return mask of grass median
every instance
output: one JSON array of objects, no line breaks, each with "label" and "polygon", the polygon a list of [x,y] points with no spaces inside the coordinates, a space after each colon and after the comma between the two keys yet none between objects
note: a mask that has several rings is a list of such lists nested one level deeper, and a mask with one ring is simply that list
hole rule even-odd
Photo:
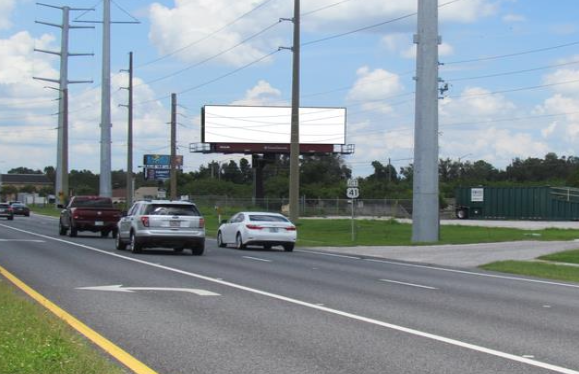
[{"label": "grass median", "polygon": [[6,280],[0,278],[0,373],[25,374],[127,374],[120,367],[102,355],[66,324],[58,319],[46,310],[18,293]]},{"label": "grass median", "polygon": [[481,266],[482,269],[514,274],[531,276],[549,279],[575,282],[579,282],[579,250],[571,250],[538,257],[538,261],[501,261],[488,264]]}]

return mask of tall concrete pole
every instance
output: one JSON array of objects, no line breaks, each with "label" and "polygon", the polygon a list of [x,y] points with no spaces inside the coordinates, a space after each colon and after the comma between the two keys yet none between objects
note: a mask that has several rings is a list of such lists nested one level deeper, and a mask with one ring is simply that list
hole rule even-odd
[{"label": "tall concrete pole", "polygon": [[418,25],[415,40],[417,47],[416,95],[415,122],[414,157],[413,185],[412,242],[437,242],[439,238],[439,226],[438,149],[438,47],[440,40],[438,33],[438,0],[418,0]]},{"label": "tall concrete pole", "polygon": [[293,223],[297,223],[299,216],[299,156],[300,152],[299,135],[300,82],[300,0],[294,0],[294,16],[293,21],[294,25],[293,40],[293,63],[292,86],[291,130],[290,145],[290,175],[289,198],[289,218]]},{"label": "tall concrete pole", "polygon": [[111,158],[111,96],[110,52],[111,24],[110,0],[103,0],[103,35],[102,56],[101,113],[101,123],[100,166],[99,195],[112,198]]},{"label": "tall concrete pole", "polygon": [[68,86],[68,62],[69,30],[70,30],[69,21],[70,8],[66,6],[62,8],[62,22],[61,45],[60,75],[59,84],[60,94],[58,120],[57,143],[57,150],[56,173],[55,187],[56,203],[63,205],[69,192],[64,189],[64,185],[69,183],[64,179],[68,179],[68,168],[65,169],[63,162],[65,149],[64,146],[64,131],[65,117],[69,115],[65,111],[65,97],[64,93]]},{"label": "tall concrete pole", "polygon": [[176,127],[177,123],[176,119],[177,113],[177,96],[174,92],[171,96],[171,120],[170,127],[171,125],[170,146],[170,196],[171,200],[177,200],[177,170],[176,165],[177,161],[176,148]]},{"label": "tall concrete pole", "polygon": [[127,163],[126,186],[126,205],[128,210],[133,202],[133,52],[130,52],[129,57],[129,84],[128,91],[129,95],[128,102],[128,118]]},{"label": "tall concrete pole", "polygon": [[88,11],[93,9],[61,7],[46,4],[36,3],[39,5],[62,10],[62,25],[39,21],[35,22],[54,27],[61,28],[61,48],[59,52],[35,49],[35,51],[52,54],[60,56],[60,76],[58,80],[49,78],[33,77],[36,79],[59,84],[59,104],[58,121],[57,144],[56,177],[55,183],[56,205],[64,204],[68,197],[69,190],[68,185],[68,83],[92,83],[92,81],[68,81],[68,58],[72,56],[87,56],[93,54],[79,53],[69,53],[69,37],[70,29],[81,28],[93,28],[82,26],[71,26],[69,23],[70,15],[70,11],[74,11],[83,10]]}]

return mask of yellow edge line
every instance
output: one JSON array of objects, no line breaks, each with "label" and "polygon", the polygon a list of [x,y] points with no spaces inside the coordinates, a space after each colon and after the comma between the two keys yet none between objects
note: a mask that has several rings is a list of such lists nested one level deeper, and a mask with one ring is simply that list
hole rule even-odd
[{"label": "yellow edge line", "polygon": [[53,303],[21,281],[1,266],[0,267],[0,273],[20,289],[58,317],[67,323],[76,330],[94,343],[137,374],[159,374],[110,341]]}]

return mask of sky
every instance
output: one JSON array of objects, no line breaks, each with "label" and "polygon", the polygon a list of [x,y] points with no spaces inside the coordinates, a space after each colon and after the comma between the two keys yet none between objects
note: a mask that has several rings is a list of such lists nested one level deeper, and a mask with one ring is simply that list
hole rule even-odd
[{"label": "sky", "polygon": [[[129,51],[134,53],[134,169],[142,165],[143,154],[170,154],[170,94],[178,94],[178,153],[184,155],[184,171],[195,171],[212,160],[226,162],[244,155],[190,153],[190,144],[201,142],[200,115],[203,105],[291,106],[292,56],[292,22],[280,20],[293,18],[293,0],[113,0],[111,9],[113,24],[111,53],[112,111],[112,170],[127,169],[127,97]],[[439,0],[439,32],[443,41],[439,48],[441,87],[448,85],[439,100],[439,158],[473,162],[481,159],[503,170],[514,158],[543,157],[551,151],[560,156],[576,156],[579,137],[579,30],[576,0]],[[373,173],[372,162],[390,163],[398,169],[413,162],[415,96],[415,44],[417,0],[302,0],[300,100],[302,107],[346,107],[346,143],[355,145],[355,152],[343,158],[356,177]],[[58,79],[60,62],[57,55],[38,52],[34,49],[60,51],[61,29],[36,22],[62,23],[62,11],[27,0],[0,0],[0,174],[19,166],[37,169],[56,165],[58,91],[46,87],[55,85],[32,77]],[[100,171],[100,100],[102,28],[98,21],[102,20],[102,0],[42,0],[44,4],[89,9],[71,11],[71,25],[95,28],[70,30],[70,52],[93,55],[69,57],[69,80],[94,82],[69,85],[69,169]]]}]

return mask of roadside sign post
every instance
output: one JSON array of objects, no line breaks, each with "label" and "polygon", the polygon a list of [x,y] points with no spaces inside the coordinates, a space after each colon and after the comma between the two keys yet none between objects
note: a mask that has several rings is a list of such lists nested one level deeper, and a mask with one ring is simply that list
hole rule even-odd
[{"label": "roadside sign post", "polygon": [[355,241],[355,232],[354,219],[355,199],[359,197],[358,179],[348,179],[347,183],[348,189],[347,187],[346,194],[349,199],[350,197],[351,209],[351,225],[352,241]]}]

